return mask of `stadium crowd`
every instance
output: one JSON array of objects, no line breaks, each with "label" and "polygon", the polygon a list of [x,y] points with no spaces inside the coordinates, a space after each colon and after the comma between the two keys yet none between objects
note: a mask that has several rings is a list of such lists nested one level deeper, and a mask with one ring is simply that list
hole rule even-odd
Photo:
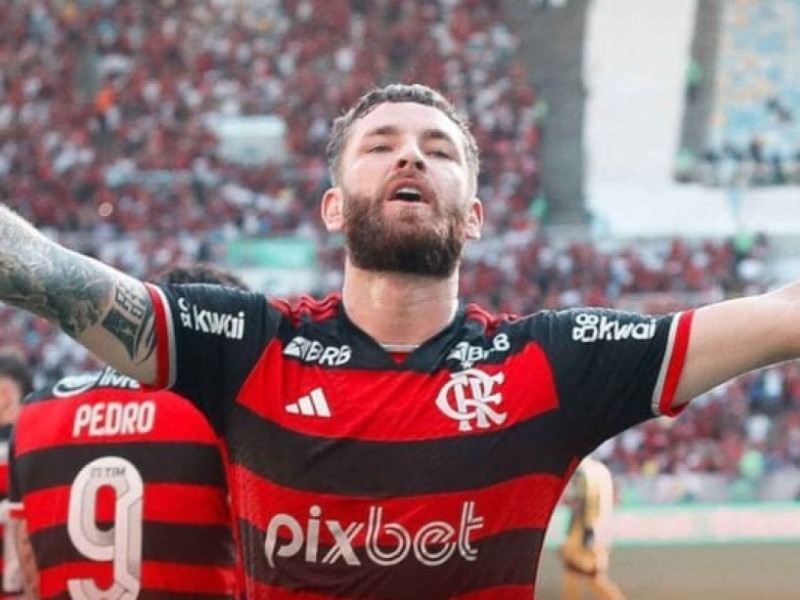
[{"label": "stadium crowd", "polygon": [[[517,41],[505,20],[500,0],[431,0],[426,2],[337,0],[284,0],[272,3],[227,1],[127,3],[122,0],[17,0],[0,4],[4,33],[0,42],[0,198],[70,248],[95,256],[136,276],[147,277],[174,263],[222,259],[226,242],[245,236],[291,235],[316,238],[321,231],[316,206],[327,181],[324,147],[332,118],[371,85],[399,79],[424,83],[443,90],[473,121],[475,135],[484,154],[479,196],[488,200],[486,240],[468,250],[462,284],[465,298],[511,314],[580,306],[632,305],[653,310],[672,309],[687,301],[758,291],[768,286],[769,245],[766,239],[692,242],[680,239],[614,248],[548,239],[534,207],[538,189],[538,150],[544,111],[523,65],[513,57]],[[748,450],[761,452],[765,470],[800,465],[800,374],[794,364],[739,379],[703,397],[669,426],[657,420],[615,440],[607,455],[618,473],[715,472],[737,477]],[[23,347],[36,372],[37,383],[96,366],[95,358],[44,322],[0,306],[0,345]],[[287,159],[283,164],[255,166],[222,161],[209,120],[216,114],[281,116],[287,124]],[[337,271],[341,248],[320,243],[320,271]],[[339,283],[328,276],[314,293],[325,293]]]},{"label": "stadium crowd", "polygon": [[[500,2],[349,2],[342,0],[239,3],[217,0],[201,3],[157,2],[147,6],[118,1],[58,2],[25,0],[0,5],[0,17],[7,32],[0,44],[0,198],[72,248],[93,255],[136,276],[146,277],[175,262],[215,258],[226,240],[243,235],[313,235],[319,230],[316,203],[326,182],[325,143],[334,111],[354,101],[367,86],[402,77],[442,88],[474,119],[475,135],[486,152],[481,193],[492,198],[490,233],[514,227],[534,228],[536,219],[525,211],[536,189],[538,132],[534,96],[522,65],[513,59],[514,37],[503,23]],[[291,124],[287,134],[288,158],[284,164],[251,166],[219,161],[209,118],[218,113],[243,115],[275,113]],[[83,363],[82,355],[71,359],[42,340],[45,330],[16,315],[2,315],[6,338],[24,335],[37,363],[50,376],[63,361]]]}]

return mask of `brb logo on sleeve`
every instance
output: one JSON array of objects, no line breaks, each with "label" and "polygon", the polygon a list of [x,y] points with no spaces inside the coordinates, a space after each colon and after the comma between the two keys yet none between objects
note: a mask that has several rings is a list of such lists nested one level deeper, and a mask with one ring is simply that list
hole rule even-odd
[{"label": "brb logo on sleeve", "polygon": [[[350,566],[358,567],[366,560],[382,567],[397,565],[410,555],[426,566],[442,565],[457,553],[466,561],[475,561],[479,552],[471,546],[471,532],[483,527],[484,518],[475,514],[475,502],[463,502],[459,523],[455,525],[443,520],[431,521],[413,532],[398,523],[384,522],[383,507],[370,505],[366,521],[355,521],[348,523],[333,519],[323,518],[322,509],[317,505],[311,506],[304,525],[291,515],[283,513],[275,514],[268,523],[264,547],[266,559],[271,568],[275,568],[275,557],[289,557],[301,555],[307,563],[332,564],[341,561]],[[324,526],[334,545],[324,548],[320,546],[321,530]],[[363,541],[363,553],[356,553],[357,541]]]}]

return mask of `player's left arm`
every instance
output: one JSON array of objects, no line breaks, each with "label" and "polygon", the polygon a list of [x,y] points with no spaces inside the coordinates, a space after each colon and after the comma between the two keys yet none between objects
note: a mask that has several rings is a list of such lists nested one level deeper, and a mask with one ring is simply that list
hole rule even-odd
[{"label": "player's left arm", "polygon": [[768,293],[730,300],[703,307],[695,311],[688,344],[687,355],[672,406],[677,407],[684,404],[693,398],[734,377],[759,368],[800,357],[800,281]]}]

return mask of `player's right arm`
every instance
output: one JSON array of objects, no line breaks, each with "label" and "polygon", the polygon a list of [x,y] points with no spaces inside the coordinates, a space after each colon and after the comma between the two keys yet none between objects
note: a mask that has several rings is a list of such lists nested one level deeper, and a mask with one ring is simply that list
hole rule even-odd
[{"label": "player's right arm", "polygon": [[98,357],[118,370],[146,384],[154,383],[156,377],[155,334],[152,302],[143,283],[98,261],[67,249],[51,241],[13,211],[0,204],[0,300],[43,317],[85,346]]}]

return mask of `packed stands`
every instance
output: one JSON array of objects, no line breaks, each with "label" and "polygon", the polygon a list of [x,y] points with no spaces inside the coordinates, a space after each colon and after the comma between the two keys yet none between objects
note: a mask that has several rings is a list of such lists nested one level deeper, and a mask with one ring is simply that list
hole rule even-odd
[{"label": "packed stands", "polygon": [[761,2],[754,0],[734,0],[721,4],[721,42],[718,51],[718,66],[715,72],[713,111],[710,124],[708,149],[698,162],[696,177],[705,184],[729,187],[800,184],[800,67],[796,58],[800,52],[800,5],[792,0]]}]

